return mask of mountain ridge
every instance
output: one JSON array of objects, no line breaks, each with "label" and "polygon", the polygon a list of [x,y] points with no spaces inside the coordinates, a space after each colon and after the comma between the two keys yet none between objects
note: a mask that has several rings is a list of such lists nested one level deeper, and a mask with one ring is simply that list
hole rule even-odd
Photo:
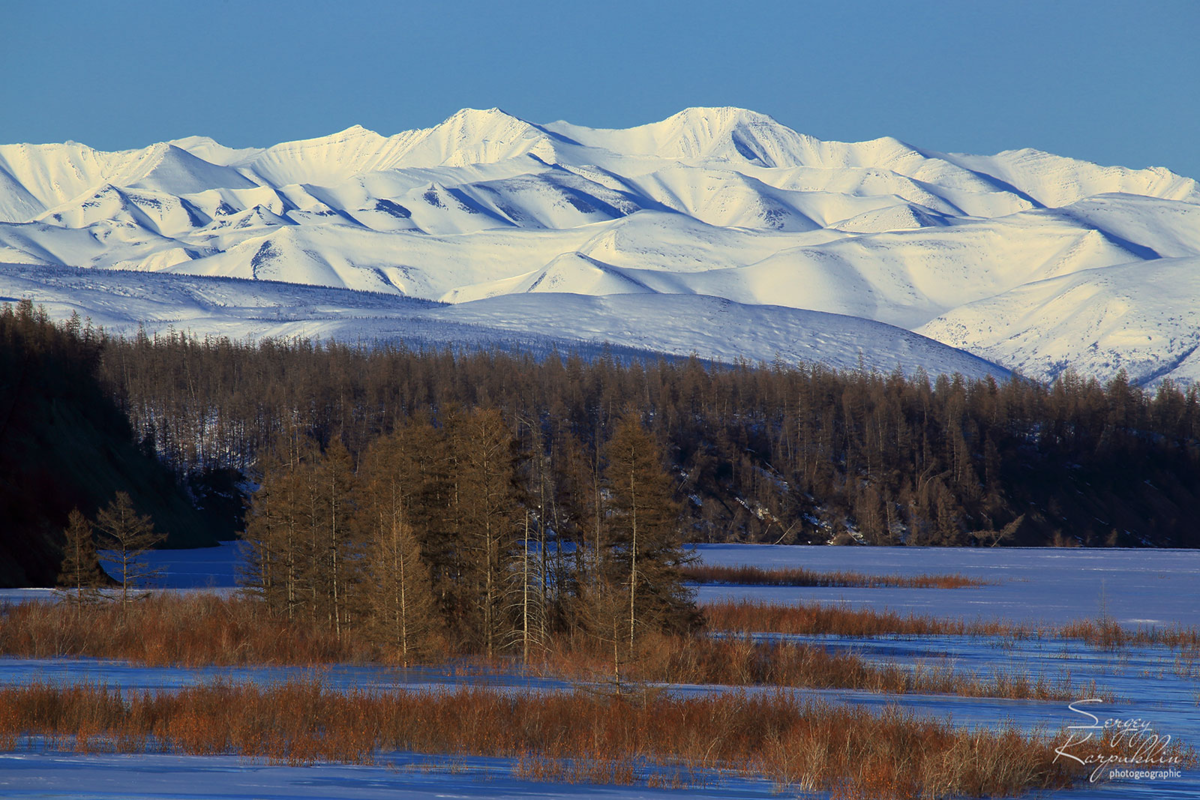
[{"label": "mountain ridge", "polygon": [[[823,141],[791,129],[766,114],[733,107],[698,107],[631,129],[606,129],[526,121],[500,109],[463,109],[437,125],[386,136],[357,125],[329,135],[257,148],[228,148],[205,135],[107,153],[78,143],[0,145],[0,260],[17,263],[278,280],[458,302],[505,294],[708,295],[746,305],[763,304],[848,315],[917,331],[1047,380],[1074,363],[1105,380],[1115,364],[1135,365],[1134,381],[1194,380],[1190,370],[1166,369],[1187,333],[1175,308],[1200,303],[1200,286],[1178,279],[1179,293],[1139,292],[1161,347],[1148,353],[1114,335],[1093,341],[1069,327],[1080,286],[1099,279],[1099,270],[1130,264],[1129,274],[1183,275],[1200,252],[1200,184],[1162,168],[1107,167],[1026,148],[985,155],[942,153],[886,137],[855,143]],[[1050,364],[1043,348],[1014,344],[1019,321],[1031,313],[1065,345]],[[1044,282],[1064,293],[1047,298]],[[985,307],[999,319],[976,316]]]}]

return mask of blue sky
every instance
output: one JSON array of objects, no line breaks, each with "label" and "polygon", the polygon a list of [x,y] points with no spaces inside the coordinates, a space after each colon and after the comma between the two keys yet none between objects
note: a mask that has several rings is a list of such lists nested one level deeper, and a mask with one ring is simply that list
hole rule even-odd
[{"label": "blue sky", "polygon": [[357,123],[386,134],[437,123],[461,107],[499,107],[534,122],[562,119],[595,127],[624,127],[662,119],[690,105],[735,105],[765,112],[795,129],[824,139],[859,140],[889,135],[936,150],[985,153],[1028,146],[1107,164],[1163,166],[1200,179],[1200,1],[1037,0],[929,2],[669,2],[610,0],[603,2],[289,2],[66,2],[11,2],[0,14],[8,34],[0,51],[0,142],[77,140],[105,149],[129,148],[192,134],[207,134],[230,146],[262,145],[331,133]]}]

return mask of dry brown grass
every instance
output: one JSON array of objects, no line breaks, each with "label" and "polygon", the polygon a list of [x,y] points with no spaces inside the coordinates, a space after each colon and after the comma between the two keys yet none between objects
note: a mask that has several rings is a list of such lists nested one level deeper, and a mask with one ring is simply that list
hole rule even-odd
[{"label": "dry brown grass", "polygon": [[879,715],[860,709],[799,702],[783,694],[752,696],[722,694],[682,699],[659,694],[607,697],[579,693],[507,695],[474,688],[442,693],[332,692],[314,682],[269,687],[213,685],[175,691],[127,692],[92,686],[60,687],[37,685],[0,689],[0,746],[11,747],[35,736],[49,750],[234,754],[288,764],[323,762],[373,763],[388,751],[514,758],[517,776],[538,780],[627,784],[641,781],[683,788],[712,780],[713,770],[770,778],[783,790],[822,790],[840,798],[889,798],[1006,796],[1070,786],[1084,775],[1082,766],[1053,757],[1058,736],[1025,734],[1015,730],[965,730],[891,709]]},{"label": "dry brown grass", "polygon": [[725,566],[698,564],[684,567],[682,571],[685,579],[696,583],[804,587],[883,588],[934,588],[947,589],[984,586],[991,582],[956,574],[928,574],[911,576],[897,575],[875,575],[846,571],[821,572],[800,568],[764,569],[752,566]]},{"label": "dry brown grass", "polygon": [[346,636],[339,639],[326,625],[292,622],[269,613],[265,605],[256,600],[199,593],[192,595],[154,594],[123,611],[119,604],[103,603],[78,609],[64,604],[32,602],[0,607],[0,654],[37,658],[84,656],[127,660],[150,666],[312,665],[326,663],[360,663],[387,662],[387,652],[361,637]]},{"label": "dry brown grass", "polygon": [[[936,664],[918,664],[911,666],[870,662],[855,654],[832,652],[821,646],[780,641],[756,641],[745,635],[721,638],[660,636],[647,638],[622,668],[625,679],[635,682],[739,686],[770,686],[791,688],[842,689],[891,694],[947,694],[968,697],[1047,700],[1071,700],[1081,696],[1101,696],[1113,700],[1111,694],[1099,690],[1094,682],[1084,686],[1073,685],[1068,675],[1055,680],[1018,673],[996,672],[984,675]],[[608,680],[612,673],[612,663],[587,642],[562,641],[543,663],[530,666],[543,675],[581,680]]]},{"label": "dry brown grass", "polygon": [[[126,614],[113,605],[77,609],[60,604],[30,603],[0,608],[0,654],[31,658],[88,657],[126,660],[151,666],[320,665],[334,663],[400,663],[396,654],[353,631],[336,638],[328,629],[310,622],[291,622],[269,614],[258,600],[201,595],[159,595],[133,606]],[[832,653],[820,645],[751,641],[750,637],[669,636],[647,636],[634,653],[622,653],[621,679],[642,682],[847,689],[896,694],[919,693],[1048,700],[1073,699],[1082,691],[1095,692],[1095,687],[1075,687],[1066,679],[1054,681],[1022,674],[1000,673],[981,675],[934,665],[908,667],[870,662],[854,654]],[[527,666],[514,658],[485,659],[475,654],[447,646],[424,662],[466,673],[525,670],[549,677],[590,682],[607,681],[613,674],[611,650],[589,637],[560,635]],[[782,611],[779,620],[795,619]]]},{"label": "dry brown grass", "polygon": [[702,607],[706,622],[711,630],[744,633],[776,633],[802,635],[836,635],[850,637],[869,637],[891,635],[1011,635],[1015,627],[1007,623],[972,623],[869,609],[857,609],[813,603],[803,603],[794,605],[774,604],[752,600],[731,600],[708,603]]},{"label": "dry brown grass", "polygon": [[751,600],[733,600],[705,604],[702,609],[710,630],[743,633],[772,633],[858,637],[898,635],[992,636],[1015,639],[1056,639],[1081,641],[1091,646],[1112,649],[1143,645],[1158,645],[1191,652],[1200,652],[1200,630],[1182,627],[1126,629],[1111,619],[1081,621],[1058,626],[1048,625],[1026,625],[997,620],[968,622],[869,609],[856,609],[812,603],[792,605],[774,604]]}]

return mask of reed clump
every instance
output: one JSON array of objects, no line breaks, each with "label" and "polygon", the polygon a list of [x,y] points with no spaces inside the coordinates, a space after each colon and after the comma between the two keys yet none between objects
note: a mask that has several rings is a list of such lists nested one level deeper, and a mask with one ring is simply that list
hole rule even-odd
[{"label": "reed clump", "polygon": [[[660,636],[646,639],[622,666],[623,677],[630,682],[853,690],[889,694],[947,694],[966,697],[1068,701],[1084,695],[1111,698],[1110,694],[1099,690],[1094,682],[1084,686],[1075,686],[1066,675],[1055,680],[1021,673],[998,672],[984,675],[937,664],[919,663],[910,666],[872,662],[852,653],[830,651],[823,646],[783,641],[761,641],[745,635],[715,638]],[[598,651],[574,641],[548,655],[545,660],[530,667],[548,676],[584,681],[607,680],[613,666]]]},{"label": "reed clump", "polygon": [[753,585],[800,587],[857,588],[883,588],[950,589],[988,585],[992,582],[957,574],[887,575],[872,575],[850,571],[815,571],[799,567],[767,569],[752,566],[728,566],[700,564],[684,566],[681,571],[685,580],[705,584]]},{"label": "reed clump", "polygon": [[956,620],[870,609],[859,609],[815,603],[775,604],[752,600],[730,600],[707,603],[701,607],[710,630],[740,633],[774,633],[800,635],[833,635],[849,637],[867,637],[905,635],[920,636],[986,636],[1016,639],[1047,639],[1080,641],[1091,646],[1109,649],[1119,649],[1135,646],[1162,646],[1180,650],[1200,653],[1200,630],[1179,626],[1164,628],[1141,627],[1130,630],[1111,619],[1085,620],[1059,625],[1030,625],[997,620]]},{"label": "reed clump", "polygon": [[374,763],[391,751],[512,758],[517,776],[535,780],[629,784],[641,781],[682,788],[713,781],[714,773],[767,777],[784,790],[824,791],[841,798],[915,798],[933,796],[1007,796],[1071,786],[1086,774],[1084,766],[1054,756],[1056,737],[1014,730],[963,729],[891,708],[879,714],[860,709],[799,701],[786,695],[715,694],[684,698],[652,693],[606,696],[584,693],[510,695],[474,688],[437,693],[335,692],[313,681],[272,686],[216,684],[172,691],[124,692],[106,687],[33,685],[0,689],[0,738],[33,746],[34,738],[49,750],[203,754],[226,753],[295,765],[321,762]]},{"label": "reed clump", "polygon": [[[243,597],[157,595],[123,610],[114,606],[72,607],[60,604],[28,603],[0,608],[0,654],[31,658],[88,657],[125,660],[152,666],[316,666],[328,664],[400,664],[399,655],[356,628],[343,629],[340,636],[310,620],[288,620],[268,612],[260,601]],[[1073,699],[1080,690],[1066,682],[999,673],[987,676],[935,666],[908,667],[870,662],[855,654],[831,652],[820,645],[752,640],[749,636],[726,636],[647,634],[631,652],[622,648],[616,669],[622,680],[641,682],[847,689],[886,693],[920,693],[1020,699]],[[438,650],[427,653],[421,664],[442,666],[464,672],[520,671],[587,682],[607,681],[614,673],[611,645],[577,630],[555,635],[527,661],[503,653],[489,659],[462,645],[443,640]]]},{"label": "reed clump", "polygon": [[312,665],[326,663],[375,663],[388,660],[385,649],[360,636],[338,636],[326,626],[272,615],[263,603],[251,598],[200,593],[189,595],[156,594],[123,608],[119,604],[103,603],[80,607],[54,603],[32,602],[0,606],[0,654],[32,658],[89,657],[127,660],[150,666]]}]

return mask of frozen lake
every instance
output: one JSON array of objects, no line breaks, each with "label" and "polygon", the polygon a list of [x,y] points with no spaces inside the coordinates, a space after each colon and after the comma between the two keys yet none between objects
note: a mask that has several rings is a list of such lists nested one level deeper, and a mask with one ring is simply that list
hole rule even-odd
[{"label": "frozen lake", "polygon": [[961,548],[784,546],[760,545],[696,545],[705,563],[721,565],[751,565],[766,568],[801,567],[819,571],[854,571],[874,575],[894,574],[907,575],[956,573],[993,582],[986,586],[960,589],[814,588],[729,586],[702,586],[697,593],[701,601],[732,597],[752,598],[772,603],[819,602],[899,611],[955,619],[997,618],[1014,621],[1059,623],[1099,617],[1103,610],[1123,625],[1169,625],[1200,626],[1200,550],[1047,548]]},{"label": "frozen lake", "polygon": [[269,765],[229,756],[119,755],[99,754],[83,756],[55,753],[0,753],[0,797],[67,800],[286,800],[413,800],[541,798],[545,800],[681,800],[685,798],[709,798],[713,800],[777,800],[780,796],[770,781],[726,778],[716,787],[678,791],[633,787],[559,784],[518,780],[512,777],[513,760],[498,758],[462,757],[435,759],[427,756],[395,754],[372,766],[323,764],[300,767]]},{"label": "frozen lake", "polygon": [[[1151,625],[1200,627],[1200,550],[1048,548],[959,548],[714,545],[693,545],[705,563],[721,565],[751,565],[766,568],[801,567],[819,571],[845,570],[875,575],[895,574],[906,575],[957,573],[991,582],[987,586],[958,589],[923,589],[721,586],[700,586],[697,593],[700,601],[747,597],[773,603],[820,602],[960,619],[1002,619],[1020,622],[1058,623],[1099,617],[1103,611],[1126,626]],[[162,585],[180,591],[234,591],[239,567],[239,545],[230,541],[214,548],[157,551],[151,557],[163,573]],[[52,597],[50,589],[0,590],[0,601]]]},{"label": "frozen lake", "polygon": [[[984,587],[940,590],[702,586],[697,590],[701,601],[740,596],[781,603],[817,602],[863,606],[953,618],[1059,622],[1096,617],[1104,611],[1126,625],[1200,625],[1200,553],[1193,551],[1049,549],[963,549],[701,545],[696,548],[707,563],[854,571],[875,574],[959,573],[993,582]],[[776,796],[770,783],[732,779],[711,788],[674,792],[653,789],[530,783],[511,778],[511,764],[503,759],[443,758],[383,753],[377,766],[320,765],[296,769],[229,757],[75,755],[18,751],[0,755],[0,796],[27,798],[228,798],[238,800],[261,797],[400,798],[467,797],[625,798],[660,797],[763,798]],[[1167,649],[1140,647],[1112,653],[1071,642],[1037,641],[1003,642],[985,637],[893,637],[853,641],[837,637],[793,637],[856,653],[872,661],[949,666],[987,674],[997,671],[1070,678],[1078,686],[1094,680],[1099,690],[1115,693],[1118,702],[1089,708],[1101,717],[1146,718],[1158,731],[1194,744],[1200,742],[1200,684],[1196,664],[1183,662]],[[262,683],[317,677],[330,686],[415,691],[445,691],[465,682],[482,683],[502,691],[570,691],[566,682],[509,675],[464,676],[438,670],[335,666],[327,669],[246,668],[189,670],[144,668],[111,661],[0,659],[0,683],[100,683],[131,688],[174,688],[218,679]],[[847,691],[795,690],[799,696],[882,709],[893,702],[915,713],[951,718],[956,724],[1054,729],[1080,721],[1063,703],[909,695],[899,697]],[[237,546],[228,543],[215,549],[156,553],[167,587],[179,591],[233,591],[237,569]],[[1058,793],[1055,798],[1200,798],[1200,773],[1169,781],[1125,781]],[[730,689],[701,686],[673,687],[681,695]],[[28,590],[7,594],[10,599],[48,596],[47,592]]]}]

